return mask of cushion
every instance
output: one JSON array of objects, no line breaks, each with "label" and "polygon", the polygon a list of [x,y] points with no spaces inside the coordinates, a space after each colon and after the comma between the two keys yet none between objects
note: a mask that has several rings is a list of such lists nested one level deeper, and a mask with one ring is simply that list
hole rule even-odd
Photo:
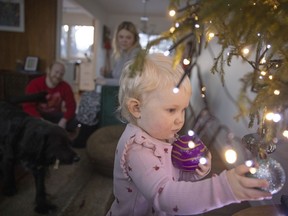
[{"label": "cushion", "polygon": [[87,153],[97,171],[104,175],[111,177],[113,177],[113,172],[115,153],[116,147],[119,139],[123,132],[125,128],[125,125],[121,124],[117,125],[111,125],[100,128],[90,135],[87,142]]}]

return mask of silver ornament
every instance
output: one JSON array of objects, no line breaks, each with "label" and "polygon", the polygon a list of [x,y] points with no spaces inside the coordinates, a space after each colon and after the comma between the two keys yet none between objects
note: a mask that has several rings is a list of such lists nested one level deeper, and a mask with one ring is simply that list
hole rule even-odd
[{"label": "silver ornament", "polygon": [[266,143],[260,135],[256,133],[251,133],[253,134],[248,134],[242,137],[242,144],[254,155],[256,156],[259,152],[260,148],[265,149],[266,153],[270,154],[274,152],[276,149],[278,140],[274,140],[269,142],[270,143]]},{"label": "silver ornament", "polygon": [[268,159],[260,159],[258,160],[259,166],[254,174],[250,173],[247,176],[259,179],[263,179],[267,180],[269,184],[269,188],[260,188],[263,190],[272,193],[270,194],[274,194],[280,191],[284,185],[286,180],[286,177],[285,172],[281,164],[274,159],[269,157],[266,158]]}]

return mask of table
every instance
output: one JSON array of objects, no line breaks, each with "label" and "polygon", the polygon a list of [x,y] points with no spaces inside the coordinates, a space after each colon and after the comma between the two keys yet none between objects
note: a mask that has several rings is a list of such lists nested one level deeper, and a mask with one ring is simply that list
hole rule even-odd
[{"label": "table", "polygon": [[288,210],[285,210],[283,206],[276,204],[274,205],[267,205],[250,207],[242,210],[232,215],[233,216],[288,216]]}]

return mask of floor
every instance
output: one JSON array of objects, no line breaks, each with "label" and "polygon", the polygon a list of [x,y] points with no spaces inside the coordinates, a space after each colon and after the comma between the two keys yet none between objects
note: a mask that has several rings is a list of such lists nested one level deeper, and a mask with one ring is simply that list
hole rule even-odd
[{"label": "floor", "polygon": [[[104,216],[108,207],[106,203],[110,203],[112,198],[112,179],[99,174],[93,167],[88,157],[85,149],[75,149],[81,157],[81,161],[75,165],[63,166],[56,170],[51,169],[46,182],[49,199],[58,206],[58,211],[48,215],[50,216]],[[18,193],[12,197],[6,197],[0,196],[0,216],[40,216],[33,211],[33,204],[35,190],[34,185],[33,178],[30,173],[26,171],[22,171],[22,175],[18,176]],[[242,209],[249,207],[248,203],[245,202],[240,204],[234,204],[200,215],[205,216],[230,216]],[[217,173],[224,169],[223,164],[214,150],[212,148],[213,160],[213,168],[212,172]]]},{"label": "floor", "polygon": [[[91,165],[85,149],[74,149],[80,155],[81,159],[79,163],[67,166],[60,166],[58,170],[51,169],[46,181],[46,188],[49,195],[47,196],[52,203],[58,205],[58,210],[48,216],[104,216],[107,208],[109,208],[104,204],[111,199],[112,189],[112,179],[101,175],[96,172]],[[0,196],[0,216],[39,216],[40,214],[35,213],[33,209],[34,207],[34,193],[35,195],[34,181],[32,175],[23,169],[20,176],[18,173],[18,193],[12,197],[8,197]]]}]

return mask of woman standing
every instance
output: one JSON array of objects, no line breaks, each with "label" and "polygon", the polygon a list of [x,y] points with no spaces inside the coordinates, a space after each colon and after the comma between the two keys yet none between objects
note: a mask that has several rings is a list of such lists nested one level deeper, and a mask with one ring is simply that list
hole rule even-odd
[{"label": "woman standing", "polygon": [[109,57],[105,68],[101,70],[101,74],[106,78],[113,78],[119,80],[123,68],[126,62],[134,58],[141,49],[141,47],[139,41],[139,34],[136,27],[133,23],[128,21],[124,21],[118,26],[113,38],[112,45],[113,50],[112,57],[112,67],[111,69],[110,59]]},{"label": "woman standing", "polygon": [[[110,109],[114,109],[114,103],[117,103],[116,91],[118,91],[119,81],[125,63],[134,58],[141,49],[138,32],[136,26],[132,22],[124,21],[118,26],[113,38],[112,43],[113,52],[112,55],[112,62],[113,67],[111,69],[110,58],[110,53],[111,45],[109,40],[106,40],[104,46],[107,52],[106,55],[106,60],[105,67],[101,69],[101,75],[104,77],[98,77],[96,80],[96,85],[100,85],[101,87],[102,94],[96,91],[96,89],[93,91],[82,93],[77,115],[77,119],[82,125],[78,139],[74,143],[74,147],[85,147],[88,138],[97,128],[106,124],[99,115],[100,110],[107,113],[111,116],[115,115],[110,113]],[[110,122],[119,122],[116,118],[106,119],[104,120]],[[109,109],[100,101],[105,101],[109,101]]]}]

